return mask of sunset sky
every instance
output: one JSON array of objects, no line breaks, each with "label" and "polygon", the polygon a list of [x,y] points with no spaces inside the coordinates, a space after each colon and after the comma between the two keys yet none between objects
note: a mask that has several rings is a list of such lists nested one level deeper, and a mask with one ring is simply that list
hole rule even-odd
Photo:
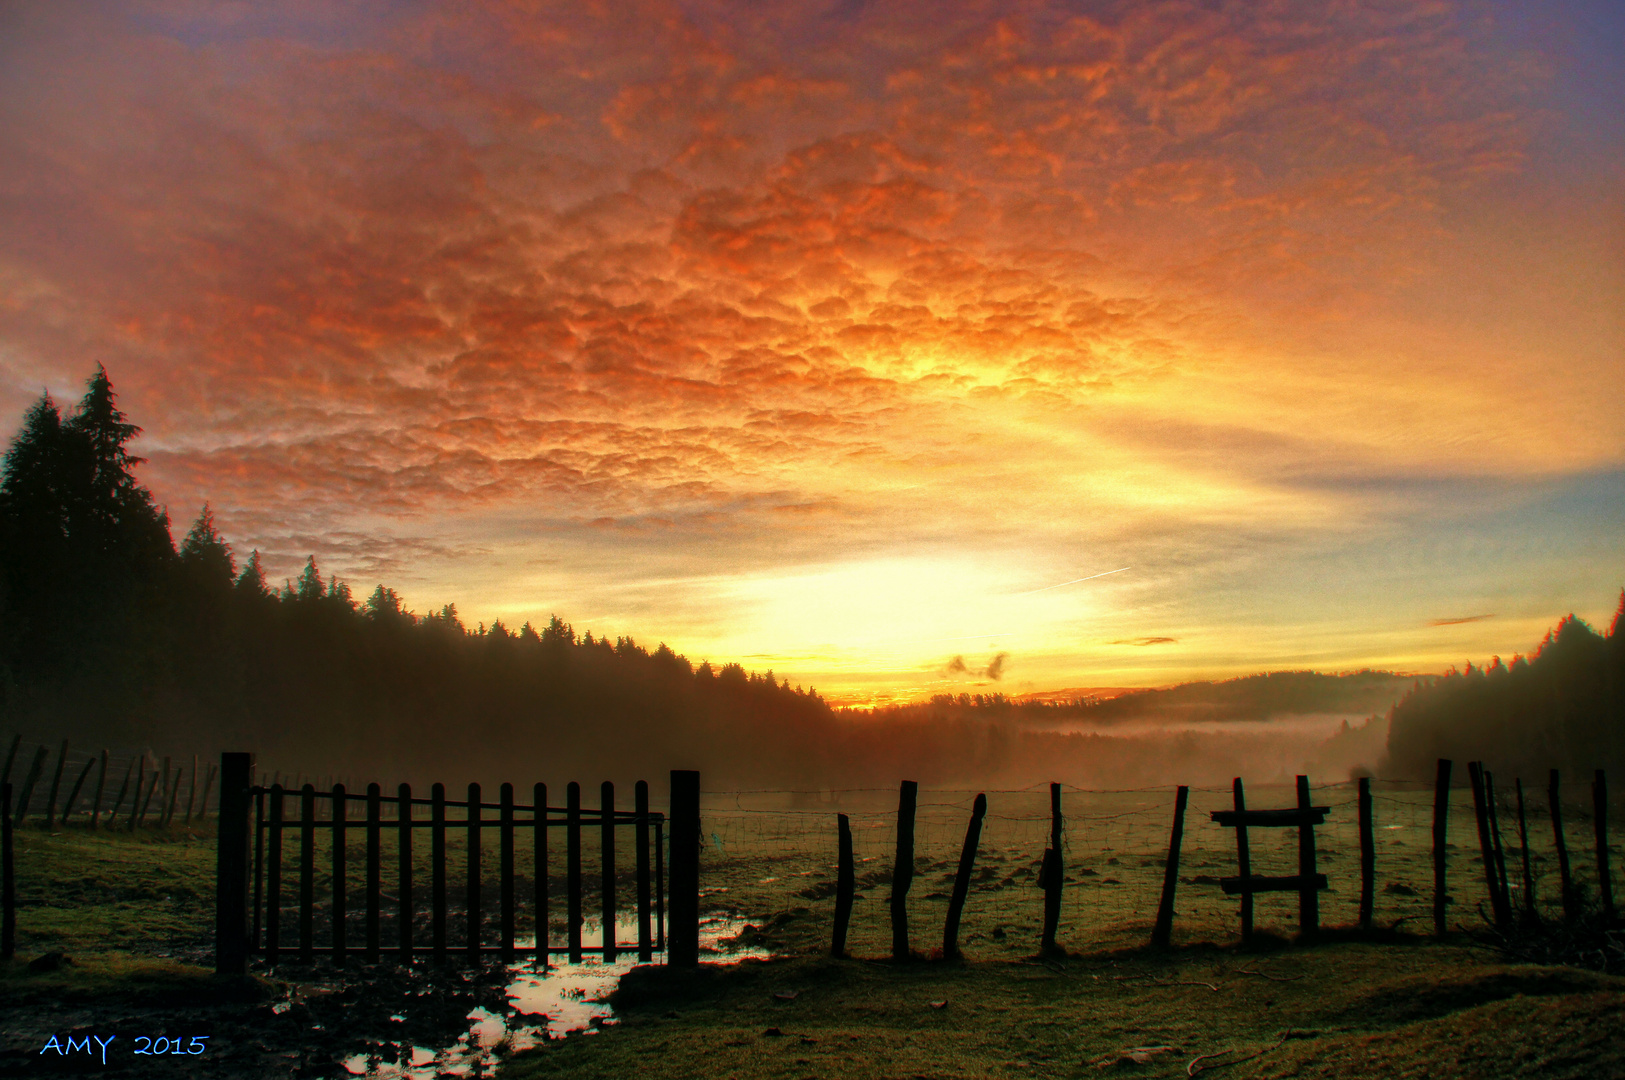
[{"label": "sunset sky", "polygon": [[817,2],[26,2],[0,0],[0,435],[44,389],[70,405],[99,361],[143,435],[141,475],[182,533],[207,499],[240,559],[257,547],[277,584],[312,555],[362,596],[383,581],[420,612],[454,602],[468,624],[548,619],[810,684],[839,704],[950,693],[1148,685],[1285,668],[1435,670],[1530,649],[1570,610],[1605,629],[1625,578],[1625,5],[1597,2]]}]

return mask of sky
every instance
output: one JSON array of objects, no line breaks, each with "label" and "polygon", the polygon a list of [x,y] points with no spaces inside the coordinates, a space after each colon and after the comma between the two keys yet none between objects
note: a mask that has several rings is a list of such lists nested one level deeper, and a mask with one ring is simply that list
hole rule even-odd
[{"label": "sky", "polygon": [[142,435],[140,475],[182,533],[207,500],[239,559],[258,549],[273,581],[296,575],[308,555],[363,596],[384,582],[421,613],[453,602],[468,625],[564,619],[576,628],[763,671],[856,706],[950,694],[1155,685],[1281,669],[1434,671],[1531,650],[1570,611],[1606,629],[1625,578],[1625,95],[1625,11],[1615,2],[1457,3],[1444,0],[1029,2],[252,2],[0,0],[0,435],[45,391],[69,405],[99,362]]}]

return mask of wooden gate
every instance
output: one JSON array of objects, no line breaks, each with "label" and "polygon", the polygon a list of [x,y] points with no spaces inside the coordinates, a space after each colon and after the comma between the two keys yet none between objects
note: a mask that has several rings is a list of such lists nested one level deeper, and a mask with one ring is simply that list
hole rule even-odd
[{"label": "wooden gate", "polygon": [[[549,806],[546,784],[534,784],[528,804],[516,803],[513,785],[502,784],[496,802],[485,802],[479,784],[468,784],[466,799],[448,799],[443,784],[433,784],[428,798],[414,797],[409,784],[386,796],[377,784],[353,794],[339,784],[327,791],[251,785],[252,763],[248,754],[223,754],[217,907],[217,971],[243,972],[251,955],[267,961],[359,958],[373,964],[387,956],[402,964],[422,956],[442,963],[455,953],[471,964],[528,956],[545,965],[553,954],[566,954],[572,963],[591,953],[609,960],[633,950],[644,963],[663,951],[674,964],[697,961],[698,773],[672,772],[673,818],[692,817],[672,839],[670,876],[665,862],[667,815],[649,809],[647,782],[637,782],[632,810],[617,810],[613,784],[602,784],[597,807],[582,806],[580,785],[569,783],[564,806]],[[597,909],[603,924],[601,944],[584,944],[584,845],[597,839]],[[618,941],[620,842],[630,838],[637,940]],[[557,832],[563,831],[565,941],[554,945],[549,936]],[[424,832],[429,846],[427,899],[416,890],[414,853]],[[486,836],[495,831],[497,903],[486,904]],[[317,835],[328,838],[322,860],[328,872],[326,905],[317,908]],[[533,945],[516,944],[515,925],[523,902],[536,928]],[[462,881],[455,918],[447,897],[452,872]],[[384,890],[385,847],[391,850],[393,896]],[[528,866],[522,874],[515,858],[522,839],[529,838]],[[360,869],[361,893],[352,907],[351,868]],[[454,868],[447,841],[460,838],[462,850]],[[674,923],[668,953],[668,895]],[[529,896],[519,895],[519,884],[529,880]]]}]

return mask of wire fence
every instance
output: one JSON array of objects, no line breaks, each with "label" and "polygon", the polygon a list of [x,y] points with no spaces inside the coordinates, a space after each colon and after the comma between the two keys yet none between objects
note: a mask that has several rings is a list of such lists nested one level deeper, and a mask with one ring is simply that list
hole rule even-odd
[{"label": "wire fence", "polygon": [[[848,940],[853,955],[887,954],[892,939],[888,904],[896,841],[896,790],[707,792],[702,801],[702,903],[770,924],[794,917],[833,922],[838,813],[849,815],[859,894]],[[1097,791],[1065,788],[1062,797],[1064,878],[1060,938],[1062,945],[1149,934],[1161,894],[1175,799],[1173,790]],[[1051,829],[1048,787],[990,792],[961,938],[1033,952],[1043,916],[1039,872]],[[1434,794],[1432,784],[1376,781],[1372,784],[1376,863],[1375,926],[1431,930],[1433,895],[1432,828]],[[1226,940],[1239,936],[1239,897],[1224,896],[1218,879],[1238,874],[1235,830],[1211,822],[1209,812],[1233,808],[1230,789],[1190,790],[1176,897],[1175,940]],[[917,949],[938,946],[975,790],[920,791],[915,820],[915,879],[909,895],[910,921]],[[1359,918],[1360,846],[1356,785],[1344,783],[1314,787],[1313,803],[1331,807],[1325,823],[1315,828],[1319,868],[1330,880],[1319,901],[1322,925],[1354,925]],[[1491,919],[1471,789],[1452,790],[1446,856],[1450,926],[1479,927]],[[1552,913],[1560,903],[1553,832],[1545,793],[1524,792],[1531,875],[1539,910]],[[1563,802],[1564,831],[1579,889],[1595,894],[1597,882],[1590,797]],[[1298,829],[1249,829],[1252,872],[1266,876],[1297,873]],[[1515,801],[1498,790],[1498,819],[1515,908],[1523,905],[1522,849]],[[1294,932],[1298,925],[1297,893],[1256,895],[1255,918],[1259,929]],[[1249,809],[1293,807],[1295,788],[1260,785],[1248,789]]]}]

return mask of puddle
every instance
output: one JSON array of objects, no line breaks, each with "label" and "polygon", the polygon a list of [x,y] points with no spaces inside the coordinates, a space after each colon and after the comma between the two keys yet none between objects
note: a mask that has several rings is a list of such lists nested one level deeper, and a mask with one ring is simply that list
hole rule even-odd
[{"label": "puddle", "polygon": [[[594,955],[575,965],[555,957],[549,971],[534,971],[529,963],[510,964],[507,996],[514,1011],[505,1017],[479,1006],[468,1015],[469,1029],[452,1045],[436,1048],[405,1045],[384,1047],[372,1054],[355,1054],[342,1061],[350,1075],[392,1080],[436,1080],[445,1076],[475,1078],[494,1076],[501,1046],[507,1052],[523,1050],[576,1033],[591,1034],[617,1023],[607,999],[622,976],[638,965],[636,947],[609,963]],[[701,962],[730,963],[743,959],[771,957],[771,951],[754,947],[724,948],[721,940],[736,937],[747,923],[743,918],[714,914],[700,919]],[[619,938],[636,941],[636,914],[616,920]],[[589,921],[583,928],[583,941],[591,943],[599,939],[599,925]],[[531,945],[535,939],[516,939],[516,944]]]}]

